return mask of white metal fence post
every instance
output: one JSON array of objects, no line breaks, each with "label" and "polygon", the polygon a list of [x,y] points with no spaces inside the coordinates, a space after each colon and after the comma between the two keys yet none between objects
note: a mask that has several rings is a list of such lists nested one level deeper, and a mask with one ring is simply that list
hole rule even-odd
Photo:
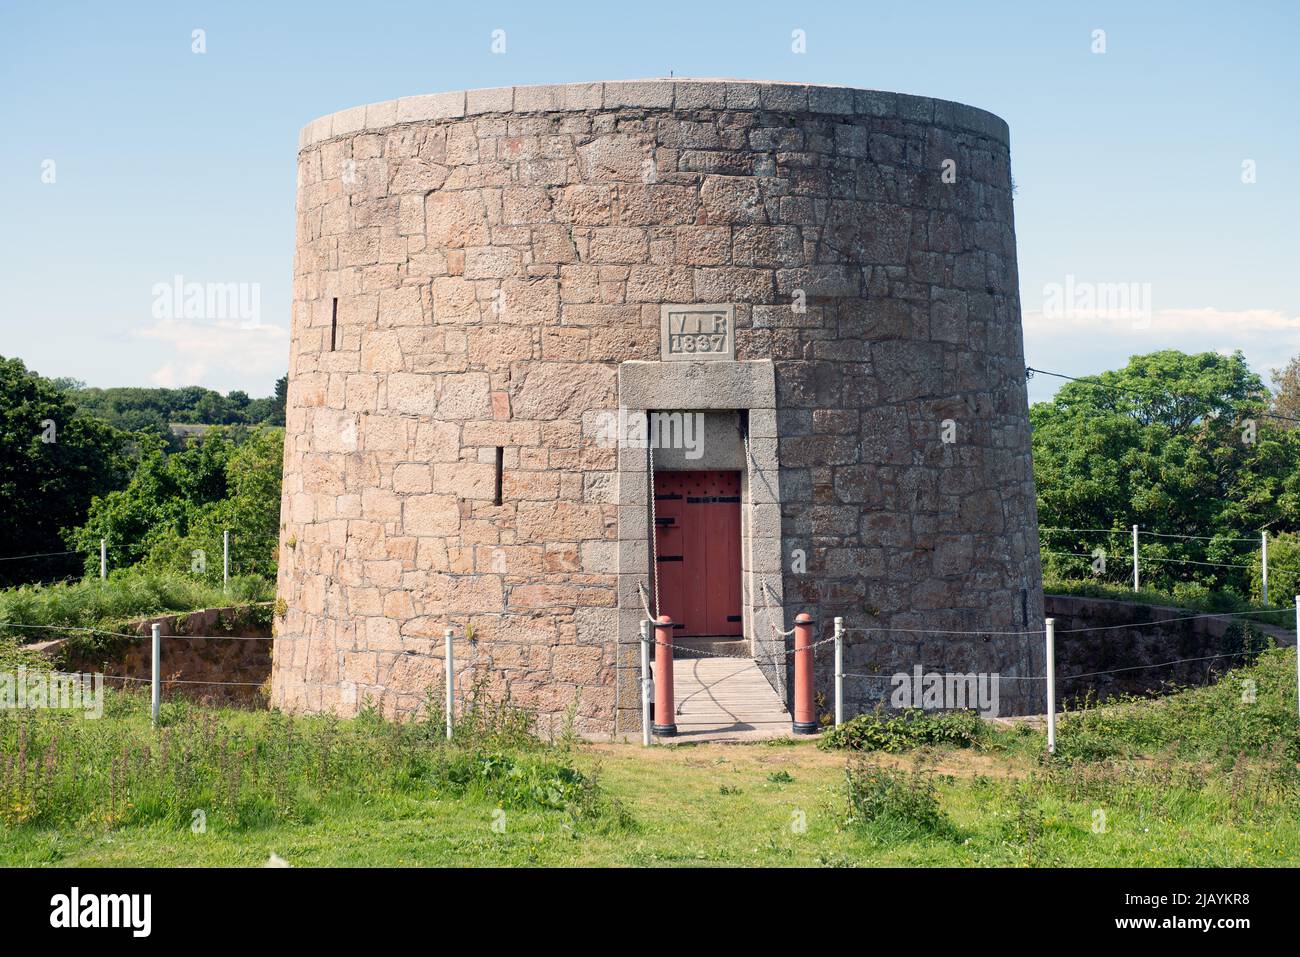
[{"label": "white metal fence post", "polygon": [[835,727],[840,726],[843,722],[843,617],[834,617],[834,661]]},{"label": "white metal fence post", "polygon": [[444,632],[445,644],[444,662],[445,666],[446,704],[446,740],[451,741],[453,732],[454,684],[454,652],[453,629],[447,627]]},{"label": "white metal fence post", "polygon": [[158,724],[160,709],[161,625],[155,622],[152,626],[151,671],[151,721],[154,726]]},{"label": "white metal fence post", "polygon": [[1054,629],[1054,618],[1045,618],[1046,640],[1046,669],[1047,725],[1048,753],[1054,755],[1056,744],[1055,676]]},{"label": "white metal fence post", "polygon": [[230,533],[228,529],[223,531],[223,588],[228,587],[230,562]]},{"label": "white metal fence post", "polygon": [[100,579],[105,581],[107,572],[107,559],[106,538],[101,538],[100,547]]},{"label": "white metal fence post", "polygon": [[1139,526],[1135,523],[1132,527],[1133,576],[1133,588],[1134,592],[1138,592],[1140,587],[1139,566]]},{"label": "white metal fence post", "polygon": [[1268,580],[1268,553],[1267,549],[1268,539],[1268,534],[1266,530],[1261,533],[1262,588],[1262,592],[1263,602],[1266,607],[1269,603]]},{"label": "white metal fence post", "polygon": [[653,683],[650,671],[650,642],[651,624],[648,619],[641,622],[640,668],[641,678],[642,742],[643,746],[649,747],[652,743],[651,718],[651,703],[653,699]]}]

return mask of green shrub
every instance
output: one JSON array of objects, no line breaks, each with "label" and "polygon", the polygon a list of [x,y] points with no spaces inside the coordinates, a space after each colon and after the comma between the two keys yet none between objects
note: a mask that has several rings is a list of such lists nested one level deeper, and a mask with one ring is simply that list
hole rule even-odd
[{"label": "green shrub", "polygon": [[572,766],[557,761],[537,760],[531,761],[507,752],[456,752],[442,769],[442,778],[461,790],[478,789],[504,806],[519,807],[536,806],[555,809],[564,809],[578,806],[584,801],[587,778]]},{"label": "green shrub", "polygon": [[31,649],[23,647],[13,638],[0,636],[0,674],[13,674],[20,666],[26,668],[30,672],[50,670],[51,666],[49,659],[43,655]]},{"label": "green shrub", "polygon": [[867,828],[880,838],[900,841],[930,836],[948,837],[953,834],[953,826],[940,807],[936,786],[931,773],[906,771],[875,767],[859,759],[845,768],[848,803],[848,821],[849,825]]},{"label": "green shrub", "polygon": [[[1203,613],[1233,613],[1263,610],[1265,606],[1245,599],[1231,591],[1212,590],[1202,583],[1188,582],[1174,583],[1170,591],[1160,591],[1145,587],[1136,593],[1130,587],[1093,580],[1056,576],[1045,572],[1043,587],[1047,594],[1100,598],[1143,604],[1176,607]],[[1257,622],[1290,627],[1294,622],[1284,610],[1271,614],[1260,614],[1251,617]],[[1270,545],[1270,593],[1278,594],[1273,585],[1273,553]]]},{"label": "green shrub", "polygon": [[[1269,581],[1270,603],[1275,606],[1286,606],[1292,603],[1294,596],[1300,593],[1300,533],[1282,533],[1270,536],[1268,547],[1269,557]],[[1262,566],[1262,556],[1257,551],[1253,557],[1249,574],[1252,601],[1263,603]]]},{"label": "green shrub", "polygon": [[[499,749],[528,749],[536,747],[541,743],[534,733],[534,719],[528,713],[490,695],[487,684],[488,679],[485,674],[477,680],[463,697],[459,712],[453,725],[453,741],[469,746],[478,746]],[[439,729],[445,728],[444,693],[431,691],[426,697],[424,711],[428,723]]]},{"label": "green shrub", "polygon": [[977,713],[966,711],[927,713],[919,709],[911,709],[889,714],[879,708],[875,712],[862,714],[822,734],[818,747],[833,750],[902,752],[924,745],[950,745],[968,747],[979,743],[989,732]]},{"label": "green shrub", "polygon": [[1100,708],[1090,701],[1061,718],[1057,739],[1057,757],[1073,761],[1092,761],[1167,751],[1193,759],[1232,759],[1239,755],[1258,756],[1278,752],[1294,763],[1300,760],[1300,731],[1296,719],[1295,651],[1289,648],[1263,650],[1253,665],[1228,671],[1215,684],[1153,699],[1128,697]]},{"label": "green shrub", "polygon": [[[75,628],[94,628],[113,631],[130,621],[161,614],[268,601],[273,597],[274,585],[261,577],[251,576],[232,578],[227,589],[207,584],[177,572],[123,569],[111,574],[106,581],[95,579],[41,586],[23,586],[0,591],[0,635],[7,635],[22,643],[76,635]],[[31,626],[54,626],[54,630]]]}]

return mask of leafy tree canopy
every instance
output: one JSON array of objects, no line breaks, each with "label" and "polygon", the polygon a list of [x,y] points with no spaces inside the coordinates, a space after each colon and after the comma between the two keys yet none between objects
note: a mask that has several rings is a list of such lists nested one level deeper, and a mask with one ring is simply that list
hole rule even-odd
[{"label": "leafy tree canopy", "polygon": [[1278,427],[1294,429],[1300,426],[1300,355],[1291,359],[1284,368],[1271,370],[1271,376],[1274,386],[1273,411],[1286,418],[1278,421]]},{"label": "leafy tree canopy", "polygon": [[[1123,580],[1131,576],[1129,527],[1134,523],[1148,530],[1202,539],[1142,537],[1142,581],[1171,591],[1177,582],[1245,594],[1249,589],[1249,564],[1262,529],[1278,532],[1300,529],[1300,433],[1281,428],[1265,415],[1271,397],[1258,376],[1250,371],[1241,355],[1189,354],[1169,350],[1132,358],[1125,368],[1064,385],[1050,402],[1034,404],[1031,415],[1040,525],[1044,527],[1044,565],[1047,572],[1074,577],[1092,574],[1095,548],[1106,551],[1107,578]],[[1054,529],[1116,529],[1115,533],[1050,531]]]},{"label": "leafy tree canopy", "polygon": [[150,432],[163,438],[171,448],[178,449],[181,445],[171,436],[171,423],[214,425],[283,425],[287,376],[278,379],[274,396],[252,400],[244,391],[234,390],[224,396],[215,391],[196,386],[169,389],[132,387],[108,388],[88,388],[74,380],[62,380],[71,400],[79,407],[123,430]]},{"label": "leafy tree canopy", "polygon": [[85,524],[68,535],[77,548],[87,548],[107,538],[111,566],[138,565],[187,572],[212,583],[222,580],[222,531],[231,531],[231,576],[251,574],[275,577],[284,433],[277,429],[257,428],[244,437],[228,430],[216,430],[201,443],[168,455],[159,440],[152,439],[127,487],[95,500]]},{"label": "leafy tree canopy", "polygon": [[128,435],[110,424],[80,412],[56,384],[28,370],[20,360],[0,358],[0,518],[0,558],[0,585],[62,577],[78,572],[82,560],[78,555],[15,559],[11,556],[58,552],[67,549],[60,534],[64,528],[82,523],[93,498],[124,484],[129,468]]}]

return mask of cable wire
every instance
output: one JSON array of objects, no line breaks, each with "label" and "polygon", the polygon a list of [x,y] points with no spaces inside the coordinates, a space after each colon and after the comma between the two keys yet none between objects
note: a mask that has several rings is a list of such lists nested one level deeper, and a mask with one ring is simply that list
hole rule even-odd
[{"label": "cable wire", "polygon": [[76,554],[81,554],[80,550],[69,550],[69,551],[42,553],[36,553],[25,555],[17,555],[0,557],[0,561],[9,561],[29,558],[48,557]]},{"label": "cable wire", "polygon": [[[1200,397],[1169,392],[1161,394],[1145,393],[1138,390],[1108,384],[1096,380],[1096,377],[1079,377],[1026,366],[1027,375],[1038,374],[1046,375],[1070,381],[1094,386],[1117,394],[1133,396],[1147,400],[1156,399],[1164,399],[1202,401]],[[1260,416],[1285,421],[1300,423],[1300,418],[1285,415],[1264,410],[1255,414]]]}]

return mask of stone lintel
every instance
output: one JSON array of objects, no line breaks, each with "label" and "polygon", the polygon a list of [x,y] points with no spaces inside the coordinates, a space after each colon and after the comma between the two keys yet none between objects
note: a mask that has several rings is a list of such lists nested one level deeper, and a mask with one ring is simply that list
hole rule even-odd
[{"label": "stone lintel", "polygon": [[632,360],[620,363],[618,374],[620,404],[623,408],[638,410],[730,410],[775,409],[775,380],[773,362],[765,359],[728,362],[708,361],[697,362]]}]

